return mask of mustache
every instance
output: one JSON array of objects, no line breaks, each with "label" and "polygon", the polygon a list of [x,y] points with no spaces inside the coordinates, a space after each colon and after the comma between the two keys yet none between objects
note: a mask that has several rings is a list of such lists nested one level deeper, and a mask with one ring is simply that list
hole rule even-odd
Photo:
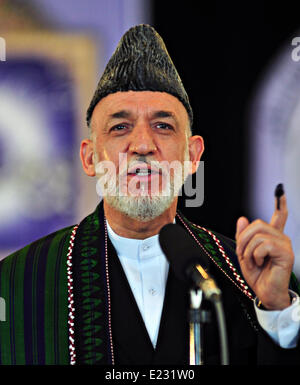
[{"label": "mustache", "polygon": [[[148,171],[149,174],[158,174],[163,177],[168,177],[172,176],[181,175],[183,172],[185,176],[184,179],[188,175],[190,164],[189,166],[190,160],[182,162],[183,161],[174,160],[171,162],[165,161],[167,160],[159,161],[155,160],[151,157],[142,155],[132,159],[128,161],[126,156],[119,158],[119,164],[115,164],[114,162],[107,160],[102,161],[98,162],[95,167],[96,175],[99,177],[103,177],[105,176],[111,179],[115,179],[116,177],[125,178],[130,174],[136,174],[139,172]],[[188,165],[185,165],[187,161]]]}]

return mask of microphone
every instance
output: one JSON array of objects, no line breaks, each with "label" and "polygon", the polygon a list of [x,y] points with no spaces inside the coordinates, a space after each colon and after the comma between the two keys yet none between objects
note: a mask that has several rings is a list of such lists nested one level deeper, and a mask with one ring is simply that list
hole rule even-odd
[{"label": "microphone", "polygon": [[213,301],[220,301],[221,297],[221,292],[214,281],[208,273],[208,257],[202,249],[181,226],[174,224],[166,224],[161,230],[159,234],[159,240],[161,248],[169,261],[173,269],[176,276],[181,280],[191,282],[197,287],[201,289],[206,299]]},{"label": "microphone", "polygon": [[[215,308],[219,331],[220,341],[221,363],[226,366],[229,362],[228,348],[225,317],[221,297],[221,292],[213,280],[209,275],[208,270],[208,257],[204,251],[191,237],[187,231],[177,224],[166,224],[161,230],[159,234],[159,241],[162,249],[168,259],[175,274],[180,280],[191,282],[202,291],[206,299],[211,301]],[[195,340],[196,336],[195,331],[191,337],[190,341]],[[190,327],[194,324],[190,322]]]}]

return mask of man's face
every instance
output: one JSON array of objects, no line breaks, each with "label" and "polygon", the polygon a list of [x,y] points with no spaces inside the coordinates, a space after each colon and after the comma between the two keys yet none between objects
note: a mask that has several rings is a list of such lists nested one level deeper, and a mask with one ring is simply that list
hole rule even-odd
[{"label": "man's face", "polygon": [[104,199],[112,206],[122,211],[126,210],[132,212],[127,214],[141,220],[149,220],[163,212],[174,200],[174,184],[174,170],[172,165],[180,164],[189,159],[189,122],[186,110],[180,101],[175,97],[167,93],[146,91],[130,91],[111,94],[101,100],[95,108],[92,118],[92,132],[95,170],[98,164],[110,162],[114,165],[116,172],[117,195],[111,196],[107,195]]}]

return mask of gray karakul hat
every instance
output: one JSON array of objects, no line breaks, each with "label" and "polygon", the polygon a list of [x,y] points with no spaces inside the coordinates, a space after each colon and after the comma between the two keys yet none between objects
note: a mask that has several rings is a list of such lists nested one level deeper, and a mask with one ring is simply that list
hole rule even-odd
[{"label": "gray karakul hat", "polygon": [[152,26],[143,24],[131,28],[122,37],[115,51],[109,61],[99,82],[87,112],[87,124],[89,125],[93,111],[98,102],[107,95],[121,91],[156,91],[168,93],[178,98],[187,110],[191,127],[193,120],[193,112],[189,102],[189,99],[178,73],[168,53],[165,45],[162,39]]}]

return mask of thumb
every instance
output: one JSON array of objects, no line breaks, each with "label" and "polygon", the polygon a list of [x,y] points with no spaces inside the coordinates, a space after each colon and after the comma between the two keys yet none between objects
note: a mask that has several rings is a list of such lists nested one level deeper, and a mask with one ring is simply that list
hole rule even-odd
[{"label": "thumb", "polygon": [[249,225],[249,222],[247,218],[245,217],[240,217],[237,222],[236,231],[235,237],[236,239],[237,240],[242,231]]}]

